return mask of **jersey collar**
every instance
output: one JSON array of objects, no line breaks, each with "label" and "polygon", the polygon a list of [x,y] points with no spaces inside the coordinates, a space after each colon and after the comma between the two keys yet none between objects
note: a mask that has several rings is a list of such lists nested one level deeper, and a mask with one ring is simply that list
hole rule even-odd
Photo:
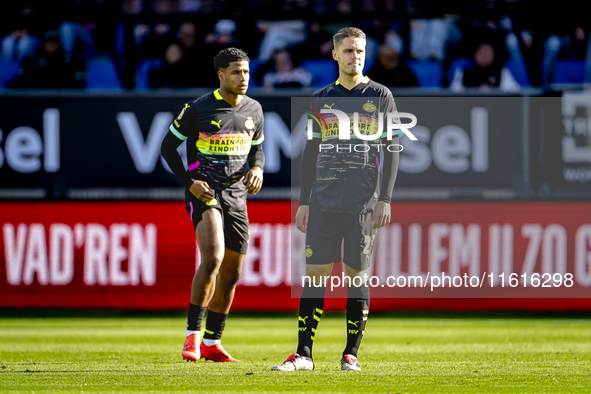
[{"label": "jersey collar", "polygon": [[244,102],[244,96],[243,98],[240,102],[240,103],[235,106],[233,106],[224,100],[223,96],[220,93],[218,87],[213,93],[214,96],[217,101],[224,101],[224,103],[234,109],[240,108]]},{"label": "jersey collar", "polygon": [[[369,82],[369,78],[366,76],[365,76],[360,83],[367,84]],[[340,83],[338,79],[337,79],[335,83],[335,85],[340,85]],[[357,84],[356,86],[358,86]]]}]

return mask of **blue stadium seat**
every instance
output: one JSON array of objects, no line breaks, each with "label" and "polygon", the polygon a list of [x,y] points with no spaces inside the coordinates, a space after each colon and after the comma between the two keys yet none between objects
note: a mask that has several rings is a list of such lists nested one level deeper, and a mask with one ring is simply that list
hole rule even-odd
[{"label": "blue stadium seat", "polygon": [[429,88],[438,87],[442,87],[442,66],[441,62],[435,61],[408,61],[407,63],[408,67],[412,69],[416,76],[419,83],[419,86]]},{"label": "blue stadium seat", "polygon": [[504,65],[512,74],[515,79],[521,87],[531,87],[531,86],[526,66],[523,62],[519,62],[515,61],[507,60]]},{"label": "blue stadium seat", "polygon": [[138,67],[136,74],[136,89],[141,90],[146,90],[150,88],[149,83],[148,75],[152,70],[160,68],[162,66],[162,62],[158,59],[148,59],[143,61],[142,61]]},{"label": "blue stadium seat", "polygon": [[453,60],[450,66],[449,73],[449,78],[450,84],[453,80],[455,75],[456,70],[458,69],[462,69],[462,70],[470,64],[473,60],[464,58],[459,58],[454,60]]},{"label": "blue stadium seat", "polygon": [[558,60],[555,67],[554,78],[554,83],[583,83],[584,81],[585,66],[583,60]]},{"label": "blue stadium seat", "polygon": [[118,73],[117,68],[113,60],[109,58],[99,58],[88,61],[86,84],[87,89],[102,90],[122,89],[122,85]]},{"label": "blue stadium seat", "polygon": [[338,69],[337,62],[331,59],[322,59],[320,60],[306,60],[302,62],[302,67],[312,74],[314,76],[312,85],[315,87],[323,87],[330,84],[334,82],[338,79]]},{"label": "blue stadium seat", "polygon": [[8,82],[10,82],[16,75],[18,71],[19,67],[19,63],[15,62],[4,61],[0,61],[0,89],[4,88]]}]

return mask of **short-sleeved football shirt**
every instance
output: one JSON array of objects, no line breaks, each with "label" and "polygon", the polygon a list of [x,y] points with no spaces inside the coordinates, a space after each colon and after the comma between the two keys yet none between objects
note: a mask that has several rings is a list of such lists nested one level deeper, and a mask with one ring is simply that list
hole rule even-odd
[{"label": "short-sleeved football shirt", "polygon": [[247,96],[243,97],[242,101],[234,107],[225,101],[217,89],[186,104],[178,116],[170,126],[170,130],[178,139],[187,141],[188,172],[193,179],[206,181],[215,190],[221,190],[229,187],[241,179],[244,175],[244,171],[251,146],[260,144],[264,141],[263,128],[263,113],[261,105],[255,100]]},{"label": "short-sleeved football shirt", "polygon": [[[358,213],[372,197],[377,200],[379,193],[379,168],[381,149],[387,149],[384,145],[378,146],[386,135],[386,115],[396,111],[394,99],[389,89],[365,77],[359,84],[350,90],[343,87],[338,80],[334,83],[314,92],[310,110],[316,119],[313,123],[313,137],[322,140],[316,164],[316,173],[313,191],[321,209],[326,212]],[[350,140],[339,140],[339,121],[335,114],[321,114],[321,109],[336,109],[345,112],[350,122]],[[374,140],[368,141],[357,138],[353,130],[355,119],[357,128],[360,134],[377,136]],[[380,113],[382,113],[382,132],[378,134],[380,121]],[[404,135],[397,130],[392,137],[398,137]]]}]

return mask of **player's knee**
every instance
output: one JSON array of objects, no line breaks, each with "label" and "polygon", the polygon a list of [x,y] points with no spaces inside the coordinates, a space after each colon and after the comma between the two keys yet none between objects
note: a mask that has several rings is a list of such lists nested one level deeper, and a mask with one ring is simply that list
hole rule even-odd
[{"label": "player's knee", "polygon": [[356,286],[349,286],[348,289],[348,298],[357,298],[364,299],[369,298],[369,287],[363,285],[358,287]]},{"label": "player's knee", "polygon": [[228,272],[224,272],[224,284],[228,290],[230,290],[235,287],[239,280],[241,276],[241,272],[237,270],[233,270]]},{"label": "player's knee", "polygon": [[309,264],[311,265],[307,265],[306,270],[306,275],[310,277],[316,277],[316,280],[322,280],[324,276],[330,275],[330,274],[332,270],[332,264],[314,265]]},{"label": "player's knee", "polygon": [[212,255],[207,257],[202,257],[200,268],[206,275],[211,276],[216,275],[221,265],[222,261],[222,256]]}]

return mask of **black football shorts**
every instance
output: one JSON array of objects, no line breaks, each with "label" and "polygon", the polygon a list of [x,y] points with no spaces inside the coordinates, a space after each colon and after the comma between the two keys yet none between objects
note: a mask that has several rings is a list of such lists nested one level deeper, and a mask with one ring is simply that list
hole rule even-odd
[{"label": "black football shorts", "polygon": [[201,220],[204,212],[209,209],[216,209],[220,211],[222,217],[224,232],[225,247],[236,252],[243,254],[247,253],[249,238],[249,224],[246,206],[246,190],[242,182],[238,182],[232,186],[215,193],[215,200],[209,205],[200,200],[189,191],[185,189],[185,202],[186,208],[195,229]]},{"label": "black football shorts", "polygon": [[322,212],[315,198],[312,194],[309,213],[309,223],[307,227],[306,242],[306,264],[324,264],[340,262],[356,270],[364,270],[370,267],[370,259],[373,248],[376,232],[372,227],[372,219],[373,209],[364,209],[360,214],[352,213]]}]

